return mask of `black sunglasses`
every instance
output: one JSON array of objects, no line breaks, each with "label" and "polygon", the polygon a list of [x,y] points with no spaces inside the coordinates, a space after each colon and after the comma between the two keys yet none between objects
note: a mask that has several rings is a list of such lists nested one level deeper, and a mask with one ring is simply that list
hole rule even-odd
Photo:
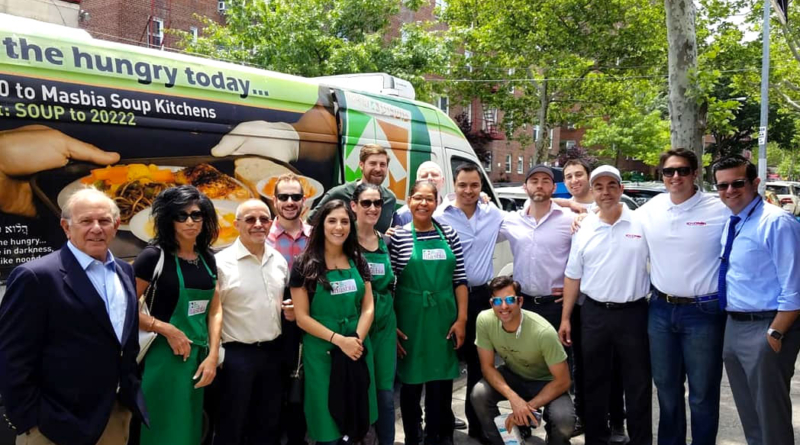
[{"label": "black sunglasses", "polygon": [[726,191],[730,187],[737,189],[743,188],[746,184],[748,180],[742,179],[738,179],[740,180],[735,180],[729,183],[720,183],[716,184],[717,190],[720,191]]},{"label": "black sunglasses", "polygon": [[289,200],[290,199],[295,202],[299,202],[303,199],[304,195],[302,193],[294,194],[289,194],[279,193],[281,194],[276,194],[276,198],[280,201],[284,202]]},{"label": "black sunglasses", "polygon": [[266,225],[271,222],[271,218],[267,216],[256,217],[254,216],[249,216],[247,217],[239,220],[245,221],[244,222],[249,225],[254,225],[258,220],[262,225]]},{"label": "black sunglasses", "polygon": [[665,177],[673,177],[676,171],[679,176],[683,177],[687,176],[691,174],[691,167],[680,167],[674,168],[668,167],[662,169],[662,175]]},{"label": "black sunglasses", "polygon": [[363,208],[368,208],[371,206],[373,206],[377,208],[381,208],[382,206],[382,200],[379,199],[375,200],[368,200],[364,199],[366,200],[361,200],[359,201],[359,205]]},{"label": "black sunglasses", "polygon": [[491,297],[490,300],[492,306],[501,306],[503,302],[510,306],[516,304],[518,300],[518,296],[511,295],[503,297]]},{"label": "black sunglasses", "polygon": [[204,218],[203,212],[198,210],[199,211],[194,211],[190,213],[184,212],[183,211],[179,212],[175,215],[174,220],[181,223],[185,222],[190,218],[195,222],[201,222]]}]

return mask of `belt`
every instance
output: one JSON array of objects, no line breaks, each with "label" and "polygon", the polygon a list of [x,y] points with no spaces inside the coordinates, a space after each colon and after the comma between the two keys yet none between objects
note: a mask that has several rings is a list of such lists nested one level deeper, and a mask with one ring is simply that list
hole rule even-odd
[{"label": "belt", "polygon": [[667,303],[677,305],[683,305],[694,304],[718,300],[718,293],[716,292],[704,295],[689,297],[682,297],[676,296],[662,292],[654,287],[653,288],[653,295],[666,301]]},{"label": "belt", "polygon": [[275,339],[270,341],[263,341],[251,343],[233,342],[226,342],[221,345],[225,348],[260,348],[269,349],[280,346],[278,340],[279,337]]},{"label": "belt", "polygon": [[777,315],[777,311],[763,311],[761,312],[728,312],[728,314],[733,320],[740,321],[750,321],[771,320]]},{"label": "belt", "polygon": [[525,301],[529,301],[536,305],[541,305],[554,303],[557,299],[563,298],[563,296],[547,295],[543,296],[533,296],[522,293],[522,295]]},{"label": "belt", "polygon": [[601,302],[593,299],[587,295],[586,299],[585,301],[602,308],[614,310],[628,308],[643,304],[646,304],[646,298],[641,298],[637,300],[630,302],[619,303],[613,302]]}]

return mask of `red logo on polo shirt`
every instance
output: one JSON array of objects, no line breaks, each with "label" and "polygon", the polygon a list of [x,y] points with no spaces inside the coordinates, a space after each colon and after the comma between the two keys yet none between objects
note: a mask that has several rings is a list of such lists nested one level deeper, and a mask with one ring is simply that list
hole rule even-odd
[{"label": "red logo on polo shirt", "polygon": [[643,237],[641,235],[633,234],[626,234],[624,235],[628,238],[635,239],[639,239]]},{"label": "red logo on polo shirt", "polygon": [[686,223],[687,226],[705,226],[708,224],[704,221],[691,221]]}]

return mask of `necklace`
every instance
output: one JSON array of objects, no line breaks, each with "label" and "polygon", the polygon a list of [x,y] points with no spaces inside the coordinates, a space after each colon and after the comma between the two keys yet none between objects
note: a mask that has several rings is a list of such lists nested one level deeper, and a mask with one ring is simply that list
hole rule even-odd
[{"label": "necklace", "polygon": [[200,257],[199,254],[193,259],[187,259],[179,256],[180,259],[196,267],[200,267],[199,266]]}]

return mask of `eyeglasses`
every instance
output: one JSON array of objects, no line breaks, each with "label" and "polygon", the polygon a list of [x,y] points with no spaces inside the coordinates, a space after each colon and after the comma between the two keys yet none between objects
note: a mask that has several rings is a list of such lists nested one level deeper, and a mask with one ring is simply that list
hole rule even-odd
[{"label": "eyeglasses", "polygon": [[732,183],[720,183],[716,184],[717,190],[720,191],[726,191],[730,187],[735,189],[739,189],[743,188],[746,184],[747,180],[743,179],[739,179],[731,182]]},{"label": "eyeglasses", "polygon": [[276,194],[276,197],[279,201],[284,202],[289,200],[290,199],[295,202],[299,202],[303,199],[304,195],[302,193],[294,194],[286,194],[280,193],[282,194]]},{"label": "eyeglasses", "polygon": [[501,306],[504,301],[509,306],[517,304],[518,298],[520,297],[512,295],[502,297],[494,297],[490,298],[490,303],[491,301],[492,306]]},{"label": "eyeglasses", "polygon": [[436,198],[423,196],[413,195],[410,199],[415,201],[422,202],[434,202]]},{"label": "eyeglasses", "polygon": [[677,172],[679,176],[683,177],[687,176],[691,174],[691,167],[679,167],[675,168],[667,167],[662,169],[662,175],[665,177],[673,177],[676,172]]},{"label": "eyeglasses", "polygon": [[361,200],[360,199],[359,204],[362,208],[366,209],[372,206],[377,208],[381,208],[383,203],[381,199],[373,200],[368,200],[364,199],[366,200]]},{"label": "eyeglasses", "polygon": [[195,222],[201,222],[204,217],[202,211],[194,211],[190,213],[185,212],[181,211],[175,215],[174,220],[181,223],[185,222],[190,218]]},{"label": "eyeglasses", "polygon": [[266,225],[270,223],[271,222],[271,218],[267,216],[262,216],[258,217],[252,216],[248,216],[248,217],[242,219],[242,218],[238,219],[249,225],[254,225],[257,221],[261,223],[262,225]]}]

